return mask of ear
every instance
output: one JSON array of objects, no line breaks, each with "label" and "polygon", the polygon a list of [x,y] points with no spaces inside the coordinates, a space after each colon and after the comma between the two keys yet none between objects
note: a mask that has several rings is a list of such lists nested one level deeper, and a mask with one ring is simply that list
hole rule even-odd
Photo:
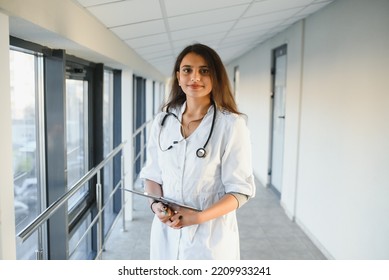
[{"label": "ear", "polygon": [[180,84],[180,78],[179,71],[176,71],[176,76],[179,86]]}]

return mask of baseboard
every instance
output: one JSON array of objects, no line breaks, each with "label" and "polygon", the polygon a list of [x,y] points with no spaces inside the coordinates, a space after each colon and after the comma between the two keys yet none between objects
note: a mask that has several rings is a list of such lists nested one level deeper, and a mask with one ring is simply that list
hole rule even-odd
[{"label": "baseboard", "polygon": [[295,222],[309,238],[313,243],[321,252],[328,260],[335,260],[335,259],[325,248],[318,240],[305,226],[297,217],[294,218]]}]

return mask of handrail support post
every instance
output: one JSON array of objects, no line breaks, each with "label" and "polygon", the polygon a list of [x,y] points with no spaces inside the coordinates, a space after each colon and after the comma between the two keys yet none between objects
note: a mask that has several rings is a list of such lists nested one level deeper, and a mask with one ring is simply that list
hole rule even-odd
[{"label": "handrail support post", "polygon": [[102,209],[102,194],[101,175],[101,170],[98,170],[97,175],[96,191],[97,195],[98,218],[98,227],[97,234],[98,246],[97,251],[100,255],[100,260],[102,257],[102,255],[100,253],[102,252],[103,234],[103,226],[102,221],[103,223],[102,214],[103,216]]}]

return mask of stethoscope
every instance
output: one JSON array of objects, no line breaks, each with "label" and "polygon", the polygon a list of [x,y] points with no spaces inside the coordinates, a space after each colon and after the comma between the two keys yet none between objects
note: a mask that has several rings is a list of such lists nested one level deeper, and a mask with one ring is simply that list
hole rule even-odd
[{"label": "stethoscope", "polygon": [[[207,139],[203,147],[197,149],[196,154],[196,156],[200,158],[204,158],[207,154],[205,149],[210,139],[214,129],[214,127],[216,116],[216,112],[217,110],[215,105],[212,101],[213,104],[214,112],[210,131]],[[173,141],[173,144],[168,147],[169,148],[163,149],[162,148],[160,144],[160,136],[162,129],[163,126],[166,120],[169,116],[173,116],[177,121],[181,123],[182,122],[178,119],[177,115],[171,112],[167,112],[165,116],[163,118],[161,122],[161,128],[158,141],[159,141],[159,146],[162,152],[163,151],[167,151],[173,148],[174,145],[184,140],[184,138],[178,141]]]}]

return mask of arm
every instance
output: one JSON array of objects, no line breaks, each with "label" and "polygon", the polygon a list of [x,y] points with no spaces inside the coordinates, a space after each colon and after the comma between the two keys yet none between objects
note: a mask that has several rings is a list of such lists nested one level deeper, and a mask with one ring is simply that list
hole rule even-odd
[{"label": "arm", "polygon": [[[157,115],[153,122],[152,126],[149,140],[147,146],[147,160],[145,165],[142,169],[140,173],[140,178],[144,180],[144,191],[150,194],[161,197],[163,193],[162,186],[161,188],[162,183],[161,172],[158,160],[158,134],[160,130],[160,122],[163,115],[162,113]],[[149,205],[151,209],[158,217],[162,222],[166,222],[166,218],[167,219],[164,214],[167,210],[166,206],[161,203],[156,203],[151,199],[149,199]]]},{"label": "arm", "polygon": [[[161,197],[163,193],[162,190],[161,185],[154,181],[147,179],[145,179],[144,186],[144,191],[155,196]],[[150,198],[150,203],[153,202]]]},{"label": "arm", "polygon": [[227,214],[232,211],[237,209],[239,205],[238,204],[237,200],[235,198],[232,194],[226,194],[218,201],[208,208],[201,212],[199,212],[198,218],[198,222],[196,223],[203,223],[216,218]]},{"label": "arm", "polygon": [[171,219],[172,223],[170,226],[174,228],[180,228],[186,226],[194,225],[196,224],[200,224],[219,217],[227,214],[232,211],[237,209],[239,205],[237,199],[231,194],[225,194],[221,199],[212,205],[208,208],[200,212],[193,211],[188,209],[180,208],[175,209],[177,213],[173,215]]}]

